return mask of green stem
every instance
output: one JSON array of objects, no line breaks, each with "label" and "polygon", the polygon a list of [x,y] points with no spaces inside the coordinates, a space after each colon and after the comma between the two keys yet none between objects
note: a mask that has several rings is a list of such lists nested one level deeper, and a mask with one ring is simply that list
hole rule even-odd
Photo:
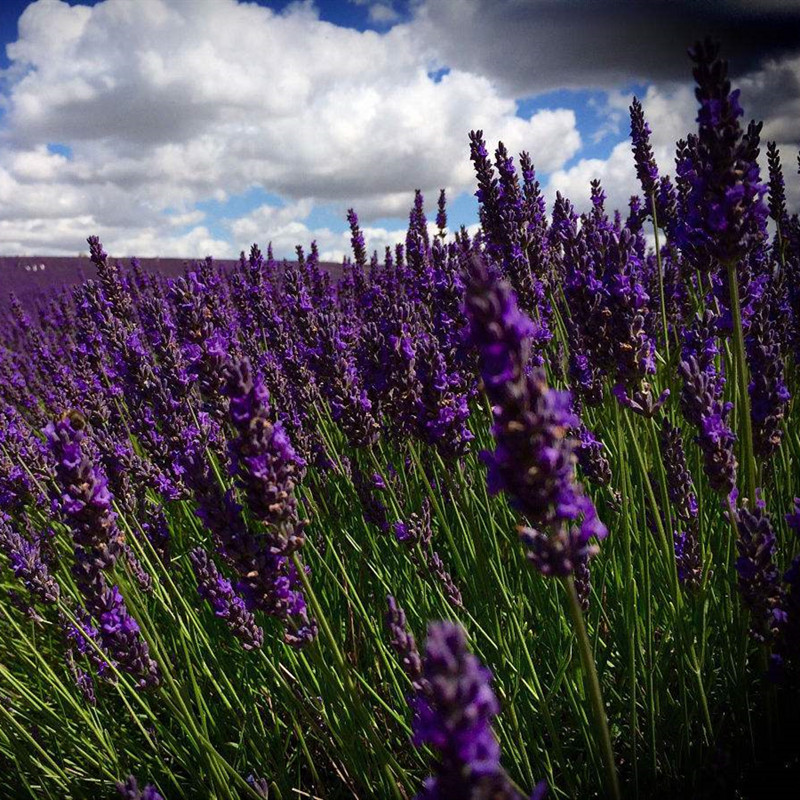
[{"label": "green stem", "polygon": [[613,800],[620,800],[620,790],[603,698],[590,643],[573,578],[571,574],[563,579],[567,595],[567,604],[577,638],[582,665],[587,680],[591,704],[600,741],[602,759],[605,767],[608,793]]},{"label": "green stem", "polygon": [[736,372],[738,387],[739,433],[742,445],[742,459],[746,473],[748,497],[751,502],[755,502],[755,492],[757,487],[750,403],[749,398],[749,373],[746,358],[736,263],[732,262],[727,266],[733,326]]},{"label": "green stem", "polygon": [[657,266],[660,303],[666,360],[669,363],[670,357],[668,326],[664,288],[663,267],[660,251],[659,236],[659,231],[656,208],[655,196],[652,192],[650,197],[655,241],[655,251]]},{"label": "green stem", "polygon": [[364,733],[371,742],[379,761],[384,777],[391,786],[393,794],[397,800],[403,800],[397,783],[389,765],[385,747],[381,741],[377,739],[367,712],[363,705],[360,694],[356,688],[350,673],[350,667],[341,651],[325,614],[306,574],[305,568],[296,552],[292,557],[298,576],[322,631],[331,649],[337,669],[344,682],[349,699],[353,704],[356,712],[364,726]]},{"label": "green stem", "polygon": [[618,458],[617,473],[620,477],[620,489],[622,500],[622,512],[621,516],[625,563],[625,580],[629,588],[626,610],[629,641],[628,662],[628,678],[630,690],[631,755],[634,779],[634,794],[638,797],[639,791],[637,742],[638,732],[637,703],[637,588],[633,568],[631,537],[631,528],[629,514],[630,508],[627,487],[627,475],[625,470],[621,467],[625,460],[624,440],[618,403],[613,404],[616,435],[617,456]]}]

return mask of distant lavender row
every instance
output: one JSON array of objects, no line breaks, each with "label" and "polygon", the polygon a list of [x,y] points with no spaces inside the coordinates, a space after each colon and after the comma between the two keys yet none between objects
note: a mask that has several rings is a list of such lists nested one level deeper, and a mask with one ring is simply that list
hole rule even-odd
[{"label": "distant lavender row", "polygon": [[[0,256],[0,309],[8,307],[12,293],[29,306],[47,294],[85,281],[94,274],[94,267],[88,256],[77,257],[45,256]],[[178,258],[142,258],[137,260],[145,272],[158,274],[170,277],[178,277],[184,273],[191,260]],[[325,262],[322,266],[337,277],[341,272],[341,263]],[[237,261],[221,259],[215,262],[220,269],[231,269]]]}]

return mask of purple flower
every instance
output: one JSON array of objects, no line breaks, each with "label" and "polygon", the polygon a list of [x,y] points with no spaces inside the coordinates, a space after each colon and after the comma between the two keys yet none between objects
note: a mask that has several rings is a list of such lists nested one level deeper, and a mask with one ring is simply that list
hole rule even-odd
[{"label": "purple flower", "polygon": [[141,790],[135,777],[131,775],[127,778],[125,782],[117,782],[117,790],[120,796],[125,800],[164,800],[158,791],[150,783]]},{"label": "purple flower", "polygon": [[739,555],[736,562],[736,568],[739,575],[738,583],[743,602],[750,612],[751,618],[750,634],[758,641],[767,642],[776,637],[786,618],[783,608],[784,595],[780,585],[780,574],[773,560],[775,554],[776,538],[765,505],[759,494],[753,511],[743,508],[736,511],[736,523],[739,535],[736,544]]},{"label": "purple flower", "polygon": [[386,626],[389,632],[391,646],[398,657],[405,673],[416,691],[420,691],[422,674],[422,661],[413,635],[408,629],[405,613],[390,594],[387,598],[388,611],[385,618]]},{"label": "purple flower", "polygon": [[109,587],[101,574],[96,592],[86,598],[87,609],[98,622],[99,637],[104,650],[118,663],[119,667],[136,678],[140,689],[159,685],[161,677],[158,665],[150,656],[148,644],[141,638],[139,625],[129,613],[117,586]]},{"label": "purple flower", "polygon": [[679,370],[684,382],[682,405],[686,419],[697,427],[696,441],[700,447],[704,458],[704,470],[711,486],[721,497],[728,497],[736,484],[737,463],[733,447],[736,437],[727,422],[733,404],[721,400],[723,384],[721,378],[711,368],[704,369],[693,355],[680,363]]},{"label": "purple flower", "polygon": [[501,709],[491,686],[491,673],[468,650],[464,631],[457,623],[439,622],[429,625],[425,651],[422,684],[414,699],[414,742],[416,746],[429,745],[439,753],[433,777],[427,779],[416,800],[463,800],[467,798],[492,798],[496,800],[524,800],[500,765],[500,748],[492,728],[492,721]]},{"label": "purple flower", "polygon": [[587,612],[590,607],[591,583],[591,574],[588,554],[576,559],[573,572],[576,591],[579,603],[583,611]]},{"label": "purple flower", "polygon": [[645,119],[641,103],[635,97],[630,108],[631,130],[631,138],[637,175],[649,207],[650,202],[649,198],[655,193],[659,176],[650,141],[651,130]]},{"label": "purple flower", "polygon": [[467,425],[470,411],[463,381],[459,373],[450,370],[437,340],[431,336],[425,336],[418,345],[417,374],[420,390],[417,402],[417,429],[421,439],[437,448],[445,459],[456,459],[465,456],[474,437]]},{"label": "purple flower", "polygon": [[603,444],[591,430],[580,421],[574,432],[578,443],[576,453],[579,465],[587,479],[599,486],[606,486],[610,484],[612,477],[611,469],[608,459],[605,454],[605,449]]},{"label": "purple flower", "polygon": [[681,530],[673,532],[673,536],[678,575],[681,581],[693,586],[699,585],[702,570],[698,523],[698,506],[692,476],[688,469],[680,430],[664,419],[662,423],[660,439],[666,477],[668,494],[675,523]]},{"label": "purple flower", "polygon": [[770,216],[780,227],[784,234],[788,221],[786,205],[785,184],[781,166],[780,153],[775,142],[769,142],[767,146],[768,169],[769,175],[769,196],[768,205]]},{"label": "purple flower", "polygon": [[12,572],[31,594],[46,604],[55,604],[60,596],[60,586],[51,573],[47,561],[42,555],[40,542],[37,538],[29,539],[13,528],[11,521],[0,512],[0,551],[9,559]]},{"label": "purple flower", "polygon": [[754,308],[751,314],[746,339],[746,349],[751,378],[748,388],[750,400],[755,456],[766,462],[779,446],[783,434],[782,422],[791,397],[784,375],[784,360],[777,326],[770,308],[776,302],[776,293],[772,280],[763,285],[753,280],[751,287]]},{"label": "purple flower", "polygon": [[426,498],[419,513],[415,512],[410,514],[406,522],[397,521],[394,525],[395,538],[408,549],[411,559],[421,576],[432,575],[443,589],[450,604],[457,608],[462,607],[462,596],[452,577],[445,567],[440,555],[432,546],[433,533],[431,523],[430,503]]},{"label": "purple flower", "polygon": [[353,208],[347,210],[347,220],[349,224],[351,232],[351,242],[356,265],[361,268],[366,267],[366,251],[364,238],[360,228],[357,214]]},{"label": "purple flower", "polygon": [[308,617],[298,577],[290,560],[272,548],[273,540],[249,529],[245,522],[241,507],[235,500],[231,491],[223,491],[201,452],[192,454],[186,460],[186,477],[193,490],[198,506],[195,512],[212,534],[221,554],[237,575],[235,590],[243,597],[248,610],[261,610],[285,622],[284,640],[293,646],[301,646],[316,635],[316,626]]},{"label": "purple flower", "polygon": [[351,445],[358,448],[374,444],[379,437],[380,427],[373,412],[373,405],[362,382],[350,342],[337,315],[333,313],[326,313],[319,316],[319,337],[314,359],[316,363],[316,374],[322,393],[330,403],[332,418],[340,427]]},{"label": "purple flower", "polygon": [[274,552],[288,555],[303,546],[305,521],[300,521],[294,489],[302,474],[303,464],[295,452],[281,424],[270,422],[268,415],[268,393],[263,383],[253,375],[249,361],[244,359],[227,367],[225,378],[225,393],[230,399],[230,418],[238,434],[229,445],[233,473],[246,497],[248,508],[255,518],[267,525],[267,537]]},{"label": "purple flower", "polygon": [[685,189],[684,208],[678,233],[680,245],[701,267],[710,263],[735,264],[764,239],[767,208],[763,200],[767,188],[761,183],[757,160],[760,125],[752,125],[746,133],[742,131],[739,120],[743,113],[739,101],[739,90],[732,91],[727,75],[727,63],[719,58],[719,47],[708,39],[696,44],[689,52],[695,64],[693,72],[697,85],[695,92],[700,105],[697,120],[699,124],[698,135],[678,160],[677,173]]},{"label": "purple flower", "polygon": [[436,219],[436,224],[440,237],[444,238],[447,225],[446,200],[446,190],[441,188],[437,206],[438,209]]},{"label": "purple flower", "polygon": [[549,340],[551,334],[544,317],[549,309],[545,300],[541,276],[533,274],[528,255],[528,244],[532,245],[531,253],[538,256],[536,265],[543,273],[546,266],[541,245],[543,235],[542,220],[535,197],[536,191],[533,168],[527,155],[523,162],[524,191],[511,158],[502,142],[498,144],[495,154],[496,177],[485,146],[482,130],[470,132],[470,156],[475,168],[478,184],[477,196],[482,229],[486,242],[486,254],[490,261],[499,265],[515,290],[520,305],[529,313],[537,313],[540,319],[540,331],[543,341]]},{"label": "purple flower", "polygon": [[573,571],[576,561],[591,552],[589,542],[592,537],[603,538],[608,532],[599,520],[593,503],[583,492],[575,477],[577,443],[568,433],[578,423],[569,393],[549,389],[541,369],[525,370],[532,324],[518,309],[507,287],[492,277],[480,261],[474,261],[470,277],[466,305],[471,325],[471,339],[478,349],[486,392],[493,407],[494,423],[492,430],[496,445],[494,453],[481,453],[488,468],[487,482],[491,494],[506,490],[513,506],[523,514],[532,528],[524,531],[523,540],[529,546],[531,559],[544,574],[567,575]]},{"label": "purple flower", "polygon": [[[379,493],[386,489],[386,483],[380,475],[373,476],[371,481],[356,465],[352,471],[352,480],[355,491],[362,508],[363,517],[365,521],[376,526],[383,532],[388,532],[390,528],[387,505],[381,500]],[[376,476],[380,480],[375,480]]]},{"label": "purple flower", "polygon": [[300,519],[294,489],[302,467],[281,425],[269,421],[266,390],[259,380],[254,379],[247,358],[235,364],[229,364],[225,373],[225,391],[230,400],[229,414],[237,435],[229,444],[233,473],[248,502],[248,508],[254,520],[252,528],[247,524],[232,491],[223,491],[208,466],[202,447],[195,443],[184,458],[185,479],[194,491],[198,504],[197,514],[212,533],[223,556],[237,574],[235,590],[242,595],[248,611],[262,610],[285,622],[284,641],[298,648],[316,636],[316,623],[309,619],[299,577],[291,555],[303,545],[305,521]]},{"label": "purple flower", "polygon": [[61,493],[59,503],[68,525],[82,565],[91,571],[108,569],[114,565],[121,549],[121,536],[116,523],[116,515],[112,509],[112,499],[107,487],[107,479],[84,449],[86,421],[78,412],[71,412],[55,423],[49,423],[44,431],[56,460],[56,476]]},{"label": "purple flower", "polygon": [[191,551],[190,557],[197,581],[199,594],[210,603],[216,616],[224,620],[231,631],[240,641],[244,650],[260,649],[263,643],[263,631],[256,623],[253,614],[247,610],[244,601],[234,591],[230,582],[219,573],[215,564],[203,548],[197,547]]}]

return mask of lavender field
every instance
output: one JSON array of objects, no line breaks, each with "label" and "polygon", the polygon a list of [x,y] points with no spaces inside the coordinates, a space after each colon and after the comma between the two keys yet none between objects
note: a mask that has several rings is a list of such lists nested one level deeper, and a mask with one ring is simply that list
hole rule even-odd
[{"label": "lavender field", "polygon": [[255,243],[236,261],[117,261],[89,229],[87,259],[73,260],[15,259],[0,330],[0,798],[380,798],[434,800],[789,796],[798,778],[800,644],[800,219],[787,210],[786,183],[800,181],[798,154],[779,151],[745,115],[717,46],[708,39],[690,49],[697,104],[696,127],[676,144],[674,164],[655,164],[648,122],[638,99],[629,107],[631,158],[641,189],[626,209],[611,209],[599,179],[584,187],[591,209],[581,215],[561,193],[548,205],[534,169],[537,152],[510,153],[488,130],[463,131],[473,168],[481,223],[476,233],[448,228],[448,198],[412,196],[406,240],[370,255],[355,209],[348,213],[352,253],[340,264],[323,263],[315,243],[300,242],[292,262]]}]

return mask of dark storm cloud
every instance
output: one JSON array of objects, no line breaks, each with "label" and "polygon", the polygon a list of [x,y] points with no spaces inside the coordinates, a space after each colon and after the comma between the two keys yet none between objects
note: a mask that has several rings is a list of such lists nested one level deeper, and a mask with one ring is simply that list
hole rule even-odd
[{"label": "dark storm cloud", "polygon": [[754,71],[769,59],[800,51],[800,0],[616,0],[429,0],[421,9],[418,19],[428,43],[449,66],[479,72],[490,76],[518,95],[551,89],[588,87],[605,88],[632,81],[681,81],[690,76],[686,49],[694,40],[709,35],[721,41],[733,75]]}]

